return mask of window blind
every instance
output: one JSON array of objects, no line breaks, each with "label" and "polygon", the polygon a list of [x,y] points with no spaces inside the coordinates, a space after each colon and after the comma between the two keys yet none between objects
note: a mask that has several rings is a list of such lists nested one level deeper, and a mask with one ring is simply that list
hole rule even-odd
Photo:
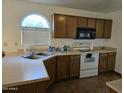
[{"label": "window blind", "polygon": [[50,37],[50,31],[49,31],[46,29],[35,30],[27,29],[22,29],[22,42],[23,46],[27,46],[36,45],[49,45]]}]

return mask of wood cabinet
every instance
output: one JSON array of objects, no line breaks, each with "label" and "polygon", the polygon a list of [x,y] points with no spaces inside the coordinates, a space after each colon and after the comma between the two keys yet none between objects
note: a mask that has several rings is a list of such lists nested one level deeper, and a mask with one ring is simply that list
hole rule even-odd
[{"label": "wood cabinet", "polygon": [[69,56],[65,55],[61,56],[57,56],[57,80],[61,80],[69,78]]},{"label": "wood cabinet", "polygon": [[106,20],[98,19],[100,20],[96,20],[96,38],[111,38],[112,22],[112,20]]},{"label": "wood cabinet", "polygon": [[76,38],[76,34],[77,24],[77,18],[73,16],[67,16],[60,14],[55,14],[54,13],[52,26],[53,30],[53,36],[56,38]]},{"label": "wood cabinet", "polygon": [[80,17],[78,17],[78,22],[77,27],[80,28],[94,28],[95,30],[96,26],[96,19],[92,18]]},{"label": "wood cabinet", "polygon": [[88,19],[84,17],[78,17],[77,27],[80,28],[87,28],[88,20],[87,22]]},{"label": "wood cabinet", "polygon": [[57,38],[66,38],[66,16],[58,14],[55,14],[53,17],[54,22],[53,20],[53,27],[52,25],[54,32],[54,37]]},{"label": "wood cabinet", "polygon": [[95,30],[96,26],[96,19],[90,18],[88,18],[88,28],[94,28]]},{"label": "wood cabinet", "polygon": [[117,92],[112,89],[110,89],[109,93],[119,93]]},{"label": "wood cabinet", "polygon": [[14,92],[17,93],[47,93],[46,82],[44,81],[42,82],[34,83],[28,84],[17,86],[18,90]]},{"label": "wood cabinet", "polygon": [[110,52],[108,53],[100,53],[99,56],[99,61],[98,72],[100,73],[114,70],[115,66],[116,52]]},{"label": "wood cabinet", "polygon": [[[10,88],[10,90],[5,90],[7,91],[3,90],[2,93],[47,93],[46,82],[46,81],[41,82],[43,81],[39,82],[38,82],[27,84],[16,86]],[[11,90],[11,89],[15,89],[16,90]]]},{"label": "wood cabinet", "polygon": [[51,57],[53,58],[50,58],[44,61],[44,63],[50,78],[50,81],[48,81],[48,86],[52,84],[56,79],[56,57]]},{"label": "wood cabinet", "polygon": [[109,53],[108,54],[108,68],[107,66],[109,72],[110,71],[111,71],[115,69],[115,64],[116,56],[116,52],[111,52]]},{"label": "wood cabinet", "polygon": [[76,38],[76,34],[77,26],[77,17],[71,16],[67,16],[66,19],[66,37],[69,38]]},{"label": "wood cabinet", "polygon": [[2,93],[15,93],[15,90],[11,90],[11,88],[7,88],[6,90],[2,90]]},{"label": "wood cabinet", "polygon": [[98,69],[99,73],[104,72],[108,71],[107,70],[108,58],[108,53],[100,53],[99,56],[99,62]]},{"label": "wood cabinet", "polygon": [[104,34],[104,38],[111,38],[112,25],[112,20],[105,20],[105,25]]},{"label": "wood cabinet", "polygon": [[106,88],[108,89],[107,93],[119,93],[115,91],[111,88],[109,87]]},{"label": "wood cabinet", "polygon": [[57,80],[69,79],[70,78],[75,78],[79,77],[80,67],[80,55],[66,55],[64,56],[57,56]]},{"label": "wood cabinet", "polygon": [[74,16],[68,15],[58,14],[54,14],[52,20],[52,26],[53,34],[54,38],[76,38],[76,32],[77,28],[92,28],[96,29],[96,38],[99,39],[104,38],[102,39],[107,39],[111,38],[112,22],[112,20],[104,19],[92,18],[84,17]]},{"label": "wood cabinet", "polygon": [[69,73],[70,78],[74,78],[79,77],[80,72],[79,74],[80,70],[80,55],[71,55],[70,58],[69,70],[70,74]]},{"label": "wood cabinet", "polygon": [[104,34],[104,20],[102,20],[98,19],[100,20],[96,20],[96,38],[103,38]]}]

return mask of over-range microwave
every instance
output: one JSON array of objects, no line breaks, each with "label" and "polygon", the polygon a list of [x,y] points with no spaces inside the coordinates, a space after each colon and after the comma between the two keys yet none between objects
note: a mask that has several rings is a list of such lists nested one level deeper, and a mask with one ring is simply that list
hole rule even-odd
[{"label": "over-range microwave", "polygon": [[76,37],[76,39],[95,39],[96,37],[96,29],[90,28],[77,28]]}]

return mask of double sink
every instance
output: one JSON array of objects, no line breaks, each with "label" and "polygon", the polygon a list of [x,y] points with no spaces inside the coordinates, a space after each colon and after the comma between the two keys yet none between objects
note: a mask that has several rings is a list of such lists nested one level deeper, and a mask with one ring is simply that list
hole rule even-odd
[{"label": "double sink", "polygon": [[31,54],[26,56],[22,56],[23,58],[32,59],[39,59],[39,58],[48,56],[54,54],[52,53],[46,53],[40,52],[38,53],[31,53]]}]

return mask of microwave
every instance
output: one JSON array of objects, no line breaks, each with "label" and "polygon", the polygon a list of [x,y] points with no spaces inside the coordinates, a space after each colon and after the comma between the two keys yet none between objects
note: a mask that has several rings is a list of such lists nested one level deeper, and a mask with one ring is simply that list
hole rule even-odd
[{"label": "microwave", "polygon": [[90,28],[77,28],[76,37],[76,39],[95,39],[96,37],[96,29]]}]

